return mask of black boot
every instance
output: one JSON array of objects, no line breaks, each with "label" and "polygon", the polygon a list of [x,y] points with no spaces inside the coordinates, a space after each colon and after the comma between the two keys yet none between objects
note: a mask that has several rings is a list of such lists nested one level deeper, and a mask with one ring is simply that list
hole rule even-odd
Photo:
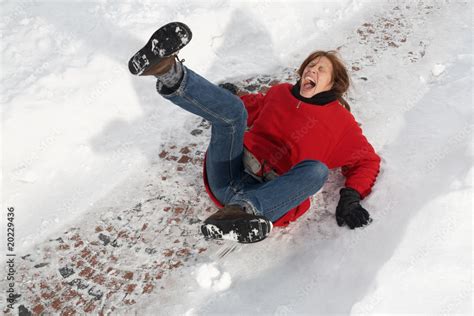
[{"label": "black boot", "polygon": [[234,240],[243,243],[252,243],[260,241],[266,238],[271,231],[273,223],[263,216],[256,215],[245,212],[244,208],[239,205],[227,205],[205,220],[203,225],[201,227],[201,231],[206,238],[213,239],[225,239]]},{"label": "black boot", "polygon": [[136,53],[130,60],[128,65],[131,73],[135,75],[152,75],[164,73],[174,64],[174,59],[179,50],[186,46],[192,38],[192,33],[188,26],[180,22],[173,22],[165,25],[158,29],[151,37],[145,46]]}]

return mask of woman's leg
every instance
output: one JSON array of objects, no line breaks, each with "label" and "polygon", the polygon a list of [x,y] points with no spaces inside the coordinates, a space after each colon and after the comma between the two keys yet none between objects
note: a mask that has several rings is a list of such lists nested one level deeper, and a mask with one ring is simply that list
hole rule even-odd
[{"label": "woman's leg", "polygon": [[229,204],[239,204],[243,206],[250,207],[255,214],[264,216],[273,222],[277,220],[293,208],[300,204],[309,197],[317,193],[327,180],[329,171],[325,164],[316,160],[304,160],[296,165],[286,173],[270,181],[261,183],[257,183],[249,177],[243,177],[243,181],[236,187],[237,191],[229,202]]},{"label": "woman's leg", "polygon": [[191,70],[183,66],[184,73],[183,78],[177,89],[169,94],[165,94],[166,89],[157,85],[158,91],[164,97],[180,107],[205,119],[211,123],[211,138],[206,157],[206,165],[208,181],[213,194],[225,205],[235,193],[229,186],[239,182],[243,166],[242,160],[243,150],[243,138],[247,121],[247,112],[240,98],[221,88],[211,83]]}]

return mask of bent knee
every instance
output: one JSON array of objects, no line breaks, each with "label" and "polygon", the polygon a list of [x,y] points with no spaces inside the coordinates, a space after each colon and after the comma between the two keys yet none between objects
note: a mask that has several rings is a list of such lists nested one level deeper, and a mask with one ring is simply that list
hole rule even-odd
[{"label": "bent knee", "polygon": [[329,168],[322,162],[318,160],[305,160],[298,163],[303,165],[307,171],[307,176],[311,178],[311,180],[316,180],[324,182],[328,179],[329,173]]},{"label": "bent knee", "polygon": [[248,117],[248,113],[247,110],[243,104],[242,102],[242,110],[240,116],[240,118],[246,125]]},{"label": "bent knee", "polygon": [[244,105],[240,100],[236,100],[235,103],[224,104],[225,107],[220,115],[220,119],[219,123],[226,126],[234,126],[245,127],[247,123],[248,113]]},{"label": "bent knee", "polygon": [[238,110],[236,116],[235,114],[236,120],[234,121],[244,123],[246,126],[248,115],[248,114],[247,110],[241,101],[240,102],[241,106],[239,108],[238,106]]}]

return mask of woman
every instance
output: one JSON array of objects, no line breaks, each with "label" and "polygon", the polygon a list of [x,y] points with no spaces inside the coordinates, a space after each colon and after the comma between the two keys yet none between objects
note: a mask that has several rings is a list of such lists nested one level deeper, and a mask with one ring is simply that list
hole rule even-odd
[{"label": "woman", "polygon": [[332,51],[312,53],[302,64],[298,71],[300,79],[295,85],[285,83],[274,86],[265,95],[255,94],[238,97],[228,91],[209,82],[184,66],[177,58],[177,54],[192,38],[191,30],[184,23],[174,22],[162,27],[155,32],[145,46],[132,57],[129,63],[129,70],[136,75],[154,75],[157,79],[157,91],[165,98],[186,110],[202,117],[212,124],[211,137],[204,164],[204,179],[207,191],[213,200],[221,209],[204,221],[201,230],[205,237],[218,239],[225,238],[247,243],[263,240],[270,232],[273,226],[283,226],[301,216],[310,206],[309,198],[321,189],[327,179],[329,169],[341,167],[346,180],[345,187],[340,190],[340,198],[336,211],[336,218],[339,226],[347,224],[351,229],[364,226],[371,222],[370,214],[358,203],[370,193],[380,168],[380,158],[366,139],[342,97],[349,87],[349,77],[343,64]]}]

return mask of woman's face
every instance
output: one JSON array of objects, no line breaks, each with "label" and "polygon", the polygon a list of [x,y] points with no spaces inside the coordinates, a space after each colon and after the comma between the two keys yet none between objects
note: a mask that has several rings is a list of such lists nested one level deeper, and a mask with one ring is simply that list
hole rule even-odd
[{"label": "woman's face", "polygon": [[317,94],[321,92],[330,90],[333,85],[332,79],[333,67],[331,62],[328,58],[324,56],[320,56],[312,60],[304,69],[303,74],[301,78],[300,91],[300,95],[306,98],[310,98]]}]

